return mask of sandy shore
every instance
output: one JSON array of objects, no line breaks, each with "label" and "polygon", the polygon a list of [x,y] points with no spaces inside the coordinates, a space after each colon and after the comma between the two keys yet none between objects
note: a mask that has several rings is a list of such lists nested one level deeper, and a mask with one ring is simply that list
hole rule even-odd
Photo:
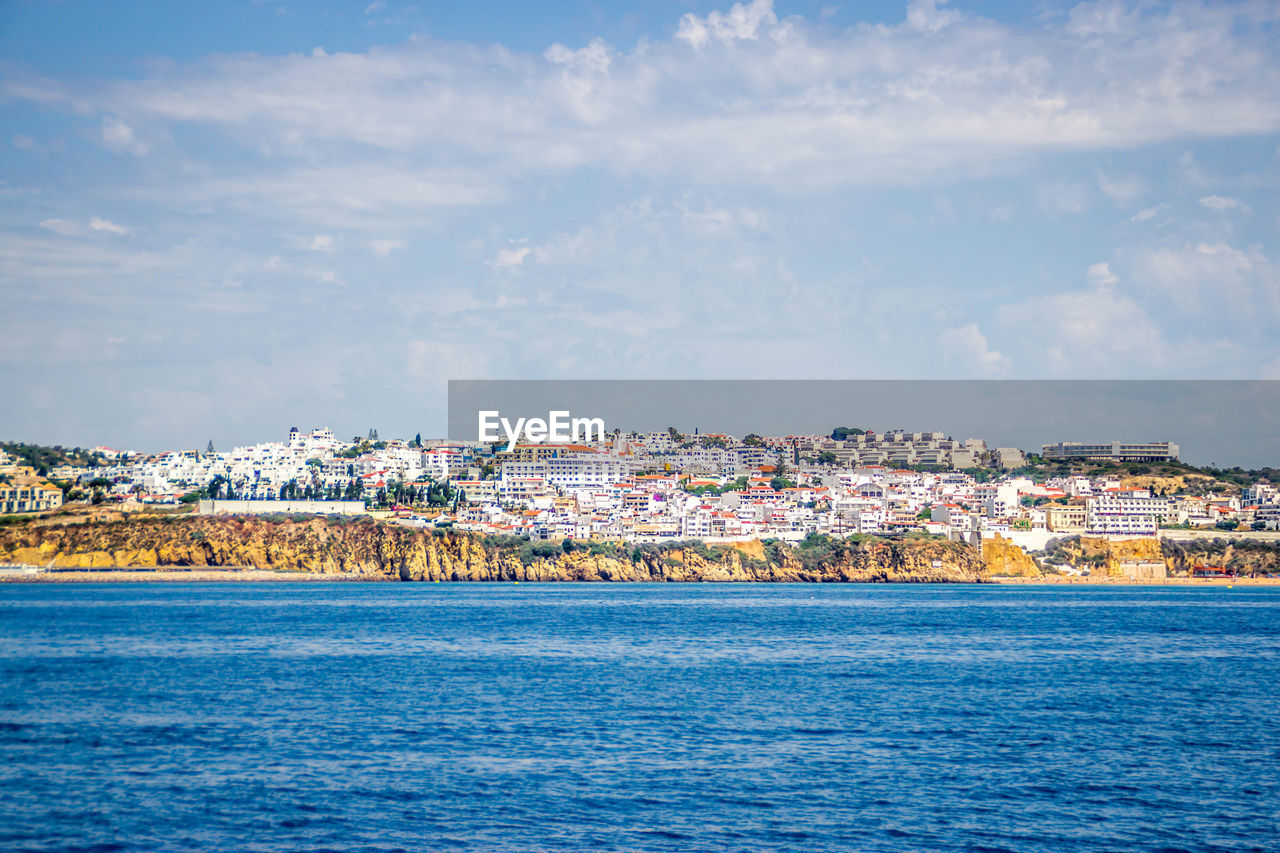
[{"label": "sandy shore", "polygon": [[1019,585],[1043,585],[1088,587],[1099,586],[1181,586],[1204,587],[1258,586],[1280,586],[1280,578],[1189,578],[1181,577],[1160,579],[1132,580],[1117,578],[1103,578],[1093,579],[1086,577],[1045,576],[1040,578],[1027,578],[993,577],[993,581],[1000,584]]}]

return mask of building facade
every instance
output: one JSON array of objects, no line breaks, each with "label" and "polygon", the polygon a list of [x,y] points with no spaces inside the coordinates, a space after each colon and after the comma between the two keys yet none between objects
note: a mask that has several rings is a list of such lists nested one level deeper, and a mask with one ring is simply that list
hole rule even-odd
[{"label": "building facade", "polygon": [[62,489],[46,484],[27,484],[25,485],[0,485],[0,513],[22,513],[47,511],[61,507],[63,500]]},{"label": "building facade", "polygon": [[1090,444],[1077,442],[1063,442],[1042,445],[1042,456],[1047,460],[1081,460],[1123,462],[1160,462],[1177,461],[1179,452],[1178,445],[1166,442],[1126,443],[1114,441],[1109,443]]}]

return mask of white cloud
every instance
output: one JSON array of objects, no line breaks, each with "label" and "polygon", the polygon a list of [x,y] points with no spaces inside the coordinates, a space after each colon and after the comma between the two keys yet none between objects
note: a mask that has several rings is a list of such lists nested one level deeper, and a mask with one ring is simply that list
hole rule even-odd
[{"label": "white cloud", "polygon": [[88,231],[105,232],[121,236],[131,234],[131,229],[107,219],[99,217],[92,217],[86,225],[82,223],[59,218],[47,218],[39,224],[46,229],[62,236],[77,236],[84,235]]},{"label": "white cloud", "polygon": [[912,27],[929,32],[936,32],[960,20],[961,16],[959,12],[952,10],[942,10],[937,7],[946,4],[949,0],[911,0],[907,6],[906,21]]},{"label": "white cloud", "polygon": [[403,240],[391,239],[376,239],[370,242],[371,248],[376,255],[384,257],[397,250],[401,250],[407,247],[407,243]]},{"label": "white cloud", "polygon": [[130,233],[130,229],[106,219],[94,217],[89,220],[89,229],[96,231],[104,231],[118,235],[126,235]]},{"label": "white cloud", "polygon": [[1224,334],[1236,334],[1242,337],[1272,329],[1280,322],[1280,268],[1260,249],[1241,249],[1226,243],[1201,243],[1142,248],[1133,252],[1130,266],[1135,283],[1175,314],[1194,319],[1198,326],[1215,329]]},{"label": "white cloud", "polygon": [[370,3],[364,10],[364,15],[370,15],[386,9],[386,3],[381,0],[375,0],[375,2]]},{"label": "white cloud", "polygon": [[[426,377],[449,358],[469,365],[468,340],[499,364],[600,375],[717,375],[730,362],[770,376],[858,368],[883,375],[927,375],[950,363],[973,375],[1076,374],[1211,373],[1224,365],[1221,354],[1184,355],[1202,327],[1220,341],[1236,328],[1241,346],[1264,365],[1276,358],[1272,232],[1258,222],[1244,244],[1228,222],[1195,203],[1212,192],[1235,192],[1262,209],[1269,199],[1214,140],[1280,131],[1280,35],[1247,4],[1095,4],[1051,20],[1013,14],[1006,24],[977,17],[993,4],[915,3],[894,23],[845,25],[785,17],[768,3],[724,0],[719,11],[688,16],[678,34],[614,44],[589,37],[531,52],[418,37],[361,52],[242,53],[140,65],[126,79],[0,80],[0,99],[20,110],[57,111],[67,137],[150,156],[93,172],[68,162],[68,182],[14,174],[0,192],[27,191],[11,220],[45,225],[0,229],[0,275],[100,329],[87,307],[117,302],[135,309],[169,282],[224,310],[262,310],[269,296],[306,282],[325,297],[299,309],[315,339],[344,340],[340,319],[372,295],[403,308],[382,319],[375,342],[386,374],[402,375],[406,357]],[[348,410],[361,411],[372,396],[403,399],[371,368],[354,368]],[[126,218],[138,239],[83,239],[93,210]],[[259,320],[240,327],[226,352],[278,345]],[[1165,198],[1184,214],[1187,197],[1205,220],[1180,226]],[[160,307],[155,328],[180,328],[183,314]],[[1099,211],[1099,217],[1044,221],[1036,206],[1053,214]],[[1200,175],[1192,156],[1171,164],[1189,146],[1218,174]],[[40,315],[0,318],[4,333]],[[1027,299],[1004,314],[996,304]],[[814,345],[831,356],[815,364]]]},{"label": "white cloud", "polygon": [[1087,273],[1089,280],[1096,286],[1104,286],[1113,284],[1117,282],[1118,278],[1111,270],[1109,263],[1105,262],[1101,262],[1092,265],[1088,268]]},{"label": "white cloud", "polygon": [[[157,66],[141,79],[112,81],[75,95],[51,83],[5,82],[9,95],[63,101],[102,115],[104,143],[140,154],[147,148],[140,140],[182,124],[216,128],[252,152],[358,169],[388,162],[375,152],[395,152],[402,176],[413,177],[425,162],[442,171],[466,168],[500,183],[509,178],[600,167],[623,175],[669,175],[702,183],[765,184],[790,192],[825,191],[837,185],[915,183],[932,176],[1008,172],[1041,153],[1122,149],[1183,139],[1274,133],[1280,126],[1280,54],[1245,5],[1138,6],[1112,15],[1112,3],[1072,14],[1073,25],[1005,25],[959,13],[928,0],[912,3],[901,26],[865,25],[833,30],[796,18],[778,19],[769,2],[758,0],[702,15],[685,15],[673,40],[643,41],[625,52],[597,40],[577,49],[555,45],[542,56],[421,38],[359,54],[212,57],[199,63]],[[1109,194],[1127,198],[1137,190],[1114,179]],[[1053,210],[1079,210],[1079,191]],[[945,40],[931,33],[946,25]]]},{"label": "white cloud", "polygon": [[959,327],[945,330],[938,338],[939,347],[945,352],[952,354],[966,362],[981,375],[998,376],[1007,374],[1012,364],[1010,359],[990,347],[987,339],[973,322]]},{"label": "white cloud", "polygon": [[104,143],[109,149],[141,156],[148,153],[150,147],[137,139],[133,128],[120,119],[112,116],[106,116],[102,118],[101,135]]},{"label": "white cloud", "polygon": [[703,19],[689,12],[681,18],[676,34],[676,38],[687,42],[695,48],[702,48],[712,40],[727,43],[737,40],[756,40],[763,26],[777,24],[777,18],[773,10],[772,0],[753,0],[749,4],[735,3],[726,14],[713,10]]},{"label": "white cloud", "polygon": [[63,236],[71,236],[76,234],[83,233],[81,227],[75,223],[59,218],[49,218],[40,223],[41,227]]},{"label": "white cloud", "polygon": [[532,250],[528,246],[515,248],[503,248],[498,250],[496,258],[491,265],[496,269],[510,269],[521,265]]},{"label": "white cloud", "polygon": [[1159,327],[1136,300],[1106,284],[1096,284],[1088,288],[1036,297],[1018,305],[1002,308],[998,313],[1003,324],[1029,335],[1028,345],[1042,353],[1047,367],[1055,374],[1083,378],[1098,376],[1133,376],[1165,366],[1168,358],[1169,348]]},{"label": "white cloud", "polygon": [[334,247],[334,236],[326,234],[315,234],[312,239],[308,247],[310,251],[330,252]]},{"label": "white cloud", "polygon": [[1214,195],[1199,198],[1199,204],[1215,212],[1239,211],[1243,212],[1247,212],[1248,208],[1243,202],[1237,199],[1233,198]]},{"label": "white cloud", "polygon": [[684,217],[689,226],[691,231],[705,233],[722,231],[732,226],[734,221],[734,214],[726,208],[689,209],[685,208],[683,212]]},{"label": "white cloud", "polygon": [[381,162],[362,162],[358,160],[320,167],[278,168],[252,173],[238,169],[229,174],[162,186],[142,186],[130,192],[133,198],[146,201],[178,203],[200,207],[210,205],[264,217],[275,217],[283,223],[305,222],[318,227],[332,229],[401,227],[436,223],[438,212],[446,208],[475,206],[500,201],[505,195],[495,184],[493,176],[464,169],[449,170],[415,169],[409,171]]},{"label": "white cloud", "polygon": [[1137,175],[1128,173],[1110,174],[1099,171],[1098,176],[1098,181],[1100,189],[1119,206],[1128,206],[1132,204],[1145,192],[1146,186],[1142,178]]}]

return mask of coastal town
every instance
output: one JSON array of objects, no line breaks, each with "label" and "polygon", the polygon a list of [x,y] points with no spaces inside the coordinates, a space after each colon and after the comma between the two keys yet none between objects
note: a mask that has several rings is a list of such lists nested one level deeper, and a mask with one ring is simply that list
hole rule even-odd
[{"label": "coastal town", "polygon": [[640,543],[695,539],[715,544],[767,539],[795,543],[815,534],[833,537],[931,535],[978,546],[997,535],[1030,553],[1041,552],[1052,539],[1078,534],[1119,539],[1155,537],[1165,531],[1205,529],[1238,535],[1280,528],[1280,486],[1262,479],[1237,488],[1188,473],[1198,470],[1178,463],[1179,446],[1166,442],[1042,445],[1039,454],[931,432],[840,427],[825,435],[741,436],[679,432],[609,433],[601,440],[579,444],[458,442],[440,439],[380,440],[375,429],[346,441],[327,429],[290,430],[285,438],[219,452],[212,447],[152,454],[123,452],[101,447],[79,452],[77,464],[49,465],[42,471],[9,453],[0,455],[0,513],[46,512],[75,501],[125,510],[189,506],[198,513],[370,514],[402,523],[543,541],[614,541]]}]

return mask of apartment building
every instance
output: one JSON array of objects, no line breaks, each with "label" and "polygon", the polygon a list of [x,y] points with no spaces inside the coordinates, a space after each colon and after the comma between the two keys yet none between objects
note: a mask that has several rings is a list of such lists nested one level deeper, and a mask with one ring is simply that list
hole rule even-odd
[{"label": "apartment building", "polygon": [[1086,531],[1091,534],[1105,535],[1156,536],[1160,520],[1168,510],[1167,500],[1163,498],[1153,498],[1148,491],[1139,489],[1125,490],[1115,489],[1086,499]]},{"label": "apartment building", "polygon": [[1082,503],[1062,505],[1047,505],[1044,510],[1046,527],[1050,532],[1069,534],[1082,533],[1086,530],[1087,520],[1087,513],[1086,506]]},{"label": "apartment building", "polygon": [[70,481],[74,482],[86,475],[90,473],[92,469],[70,465],[54,466],[49,470],[48,477],[53,480],[66,481]]},{"label": "apartment building", "polygon": [[455,480],[452,485],[465,493],[468,502],[475,503],[497,503],[499,495],[499,481],[493,480]]},{"label": "apartment building", "polygon": [[1260,505],[1280,503],[1280,488],[1270,484],[1259,482],[1242,492],[1242,505]]},{"label": "apartment building", "polygon": [[596,486],[604,486],[625,481],[632,477],[637,462],[629,458],[600,455],[582,455],[580,456],[551,457],[536,461],[509,461],[502,464],[501,475],[504,482],[510,479],[542,479],[559,488],[572,489]]},{"label": "apartment building", "polygon": [[1042,456],[1047,460],[1084,460],[1114,462],[1160,462],[1177,461],[1179,452],[1178,445],[1167,442],[1154,442],[1126,443],[1114,441],[1109,443],[1097,443],[1063,442],[1042,445]]},{"label": "apartment building", "polygon": [[63,495],[61,489],[45,483],[10,485],[0,484],[0,514],[38,512],[56,509],[62,505]]}]

